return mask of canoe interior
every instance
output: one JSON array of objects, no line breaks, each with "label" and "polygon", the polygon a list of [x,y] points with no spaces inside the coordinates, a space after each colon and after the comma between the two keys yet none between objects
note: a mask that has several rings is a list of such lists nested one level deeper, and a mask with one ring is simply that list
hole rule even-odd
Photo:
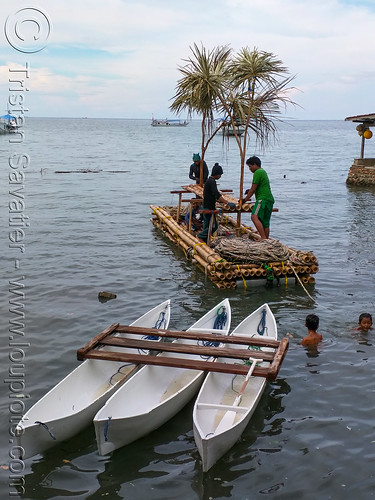
[{"label": "canoe interior", "polygon": [[[48,392],[27,411],[16,427],[18,445],[24,450],[23,459],[42,452],[50,447],[72,437],[90,424],[94,415],[121,383],[136,371],[137,366],[120,362],[87,359]],[[159,325],[161,319],[163,325],[167,328],[169,324],[170,314],[170,300],[166,300],[143,315],[131,324],[134,326],[154,327]],[[117,324],[113,324],[98,335],[105,336],[114,332]],[[118,348],[122,353],[125,348]],[[103,350],[108,349],[104,345]]]},{"label": "canoe interior", "polygon": [[[187,370],[183,368],[164,366],[155,366],[145,365],[108,400],[104,408],[97,414],[96,419],[100,419],[102,414],[105,413],[113,418],[120,418],[144,412],[172,397],[191,383],[197,376],[201,374],[201,370],[193,369]],[[228,299],[225,299],[207,313],[187,330],[200,328],[204,330],[213,329],[218,312],[226,312],[226,322],[222,329],[223,337],[228,334],[230,328],[231,318],[230,304]],[[194,355],[178,353],[179,358],[193,360],[202,358],[198,355]],[[198,340],[180,339],[178,343],[185,344],[196,344]],[[175,358],[177,353],[163,352],[163,357],[170,358]],[[132,401],[132,405],[119,405],[120,397],[122,401]],[[136,394],[142,394],[141,398],[137,397]],[[154,359],[161,355],[153,356]]]},{"label": "canoe interior", "polygon": [[[193,411],[194,436],[202,461],[203,472],[209,470],[237,441],[248,423],[261,397],[267,382],[265,378],[251,376],[246,383],[246,375],[238,375],[210,372],[203,383],[196,400]],[[275,319],[268,305],[264,304],[242,321],[231,334],[237,338],[242,337],[247,343],[254,335],[254,330],[258,331],[254,338],[276,341],[277,337],[277,327]],[[244,343],[243,348],[249,347],[249,354],[251,358],[251,352],[268,357],[271,352],[277,357],[278,350],[264,346],[248,346]],[[269,361],[257,361],[257,365],[263,366],[268,365]],[[228,358],[217,358],[216,363],[226,362]],[[233,344],[225,344],[225,348],[231,349],[236,348]],[[245,368],[249,370],[251,366],[251,359]]]},{"label": "canoe interior", "polygon": [[[94,419],[95,430],[99,453],[103,455],[117,448],[125,445],[161,426],[187,404],[197,391],[203,380],[204,372],[194,369],[185,369],[178,367],[144,365],[135,375],[119,388],[96,415]],[[226,321],[222,328],[223,336],[228,334],[230,328],[231,316],[229,299],[225,299],[206,314],[189,329],[200,328],[206,330],[215,329],[215,322],[219,311],[223,312],[224,307],[226,314]],[[163,357],[174,359],[177,353],[163,353]],[[188,343],[197,343],[196,339],[183,339],[179,342]],[[161,355],[145,356],[155,359]]]}]

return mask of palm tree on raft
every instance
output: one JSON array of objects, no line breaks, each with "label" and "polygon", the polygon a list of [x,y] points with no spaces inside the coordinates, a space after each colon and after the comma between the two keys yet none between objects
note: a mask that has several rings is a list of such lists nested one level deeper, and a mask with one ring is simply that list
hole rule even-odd
[{"label": "palm tree on raft", "polygon": [[231,51],[230,47],[217,47],[210,51],[208,51],[202,46],[201,50],[196,44],[191,48],[192,56],[186,60],[187,64],[178,68],[183,76],[177,83],[176,93],[174,97],[170,109],[177,114],[187,110],[189,118],[194,113],[202,114],[201,131],[202,138],[201,145],[200,184],[203,187],[203,165],[205,153],[210,142],[216,134],[218,130],[216,124],[214,115],[220,102],[219,93],[223,93],[229,77],[228,73]]},{"label": "palm tree on raft", "polygon": [[[246,150],[251,133],[255,134],[256,141],[263,151],[277,135],[276,121],[280,121],[281,111],[291,104],[295,105],[288,95],[295,88],[288,86],[295,76],[288,76],[288,70],[274,54],[246,47],[233,56],[232,51],[228,46],[217,47],[209,51],[203,47],[199,48],[195,43],[191,48],[192,54],[184,66],[178,67],[183,76],[177,83],[175,95],[170,109],[178,114],[186,109],[190,117],[195,113],[202,115],[201,130],[202,135],[201,150],[201,166],[200,185],[203,186],[203,163],[205,154],[210,142],[223,126],[230,124],[239,149],[241,166],[239,196],[242,200]],[[245,130],[242,138],[238,133],[238,123],[242,124]],[[214,115],[225,117],[218,125]],[[240,227],[242,213],[238,211],[237,223]]]}]

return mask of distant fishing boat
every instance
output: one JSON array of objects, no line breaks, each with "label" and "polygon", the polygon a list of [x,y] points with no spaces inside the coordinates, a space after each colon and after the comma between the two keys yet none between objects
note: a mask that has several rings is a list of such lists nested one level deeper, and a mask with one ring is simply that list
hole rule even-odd
[{"label": "distant fishing boat", "polygon": [[0,134],[15,133],[18,131],[18,125],[17,127],[16,117],[8,113],[2,116],[0,116]]},{"label": "distant fishing boat", "polygon": [[[223,135],[228,136],[235,136],[235,133],[233,129],[231,124],[229,124],[223,126],[222,131]],[[236,131],[238,136],[242,136],[245,131],[245,127],[241,125],[236,126]]]},{"label": "distant fishing boat", "polygon": [[[217,120],[217,121],[220,126],[220,123],[225,122],[221,129],[224,136],[235,136],[234,130],[231,122],[226,120],[226,119],[221,118]],[[238,136],[242,136],[245,131],[245,125],[239,120],[235,120],[236,132]]]},{"label": "distant fishing boat", "polygon": [[183,127],[187,126],[189,122],[187,120],[175,119],[156,119],[152,118],[151,126],[156,127]]}]

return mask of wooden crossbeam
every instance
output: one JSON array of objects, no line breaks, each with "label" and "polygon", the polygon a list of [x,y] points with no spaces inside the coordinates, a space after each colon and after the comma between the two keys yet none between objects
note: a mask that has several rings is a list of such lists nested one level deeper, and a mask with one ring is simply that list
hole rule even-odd
[{"label": "wooden crossbeam", "polygon": [[[270,362],[270,367],[255,367],[253,374],[272,380],[276,379],[290,342],[286,336],[280,341],[264,338],[253,338],[229,335],[225,336],[205,331],[177,331],[121,325],[115,323],[96,336],[83,347],[77,351],[77,360],[92,359],[100,359],[118,361],[125,363],[157,365],[199,370],[247,375],[249,365],[219,361],[213,362],[194,359],[164,356],[160,354],[156,356],[135,353],[111,351],[104,351],[97,348],[103,345],[126,348],[163,351],[175,354],[190,354],[217,358],[246,359],[250,357]],[[191,340],[195,344],[183,344],[176,342],[160,342],[151,340],[128,338],[113,335],[119,333],[147,336],[153,336]],[[196,345],[197,340],[205,340],[222,343],[248,345],[250,349],[221,347],[209,347]],[[268,347],[276,349],[272,352],[251,350],[252,346],[257,347]]]},{"label": "wooden crossbeam", "polygon": [[[157,350],[166,352],[192,354],[201,356],[216,357],[221,357],[237,359],[248,359],[250,356],[254,358],[262,359],[265,361],[274,361],[274,353],[271,352],[255,351],[248,349],[237,349],[221,347],[210,347],[188,344],[183,344],[175,342],[164,342],[162,343],[154,341],[133,339],[118,337],[110,337],[105,339],[100,343],[107,346],[113,346],[147,350]],[[225,338],[223,338],[223,342],[225,342]]]},{"label": "wooden crossbeam", "polygon": [[93,349],[98,346],[103,339],[109,335],[116,331],[116,330],[119,325],[119,323],[115,323],[107,328],[97,335],[84,346],[77,351],[77,359],[79,360],[83,360],[86,353],[92,349]]},{"label": "wooden crossbeam", "polygon": [[214,342],[223,342],[233,344],[240,344],[258,347],[265,347],[278,348],[280,343],[279,341],[264,338],[264,339],[235,336],[231,335],[227,336],[219,335],[212,333],[207,333],[210,329],[203,332],[197,331],[192,332],[188,331],[179,331],[131,326],[129,325],[122,325],[115,323],[96,336],[83,347],[77,351],[77,360],[84,360],[84,354],[90,350],[96,347],[107,337],[115,332],[127,334],[128,333],[143,336],[157,336],[167,338],[198,340]]},{"label": "wooden crossbeam", "polygon": [[[85,356],[85,358],[110,360],[114,361],[118,361],[126,363],[143,364],[147,364],[157,366],[164,366],[177,368],[192,369],[202,371],[211,371],[223,373],[231,373],[241,375],[246,375],[249,369],[248,365],[195,360],[185,358],[169,357],[160,355],[154,356],[138,354],[133,354],[118,352],[111,352],[96,350],[88,352]],[[268,368],[256,367],[254,370],[253,375],[268,378]]]},{"label": "wooden crossbeam", "polygon": [[161,329],[147,328],[132,326],[119,325],[116,329],[116,332],[127,334],[127,333],[139,335],[152,336],[158,336],[170,338],[181,338],[193,340],[203,340],[223,342],[233,344],[239,344],[266,347],[278,348],[281,343],[277,340],[267,339],[266,337],[262,338],[253,338],[236,335],[230,335],[226,336],[206,333],[211,330],[206,330],[205,332],[197,331],[185,331]]},{"label": "wooden crossbeam", "polygon": [[279,347],[276,352],[274,356],[274,359],[269,369],[269,373],[267,377],[270,380],[275,380],[277,376],[281,366],[283,359],[284,359],[289,346],[289,340],[287,337],[283,337],[285,338],[281,339]]}]

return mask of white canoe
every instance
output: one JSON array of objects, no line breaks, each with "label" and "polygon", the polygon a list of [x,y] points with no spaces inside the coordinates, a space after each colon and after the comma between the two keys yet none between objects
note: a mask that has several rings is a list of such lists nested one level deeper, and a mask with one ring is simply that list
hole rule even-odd
[{"label": "white canoe", "polygon": [[[135,375],[116,391],[96,415],[94,419],[95,431],[99,454],[104,455],[116,449],[132,442],[158,428],[180,411],[194,396],[198,390],[204,378],[204,372],[199,370],[160,366],[144,365]],[[228,335],[231,321],[231,312],[229,300],[225,299],[217,305],[190,327],[188,331],[199,330]],[[203,360],[197,356],[163,352],[159,354],[166,357],[174,357]],[[226,314],[226,323],[221,328],[215,324],[219,314]],[[178,339],[179,344],[193,344],[194,340]]]},{"label": "white canoe", "polygon": [[[261,397],[266,385],[266,378],[250,376],[246,385],[245,382],[246,376],[223,373],[209,372],[200,390],[194,405],[193,414],[194,438],[202,460],[202,467],[204,472],[208,471],[238,440],[246,427]],[[275,319],[268,305],[264,304],[242,321],[234,330],[231,335],[248,337],[277,339],[277,327]],[[248,347],[241,344],[225,344],[226,348],[240,348],[245,349]],[[274,352],[274,349],[261,347],[262,351]],[[229,359],[217,358],[218,362],[229,362]],[[257,364],[259,366],[269,366],[266,362]],[[251,348],[248,355],[251,357]],[[262,336],[258,333],[263,331]]]},{"label": "white canoe", "polygon": [[[28,458],[74,436],[91,423],[94,416],[104,403],[123,382],[134,374],[139,367],[134,365],[111,361],[88,359],[70,373],[29,409],[17,425],[16,429],[18,444],[22,449],[22,458]],[[150,328],[168,328],[170,317],[170,300],[166,300],[137,319],[131,325]],[[116,334],[123,336],[140,339],[137,335],[129,335]],[[122,351],[129,351],[129,349],[117,348]]]}]

